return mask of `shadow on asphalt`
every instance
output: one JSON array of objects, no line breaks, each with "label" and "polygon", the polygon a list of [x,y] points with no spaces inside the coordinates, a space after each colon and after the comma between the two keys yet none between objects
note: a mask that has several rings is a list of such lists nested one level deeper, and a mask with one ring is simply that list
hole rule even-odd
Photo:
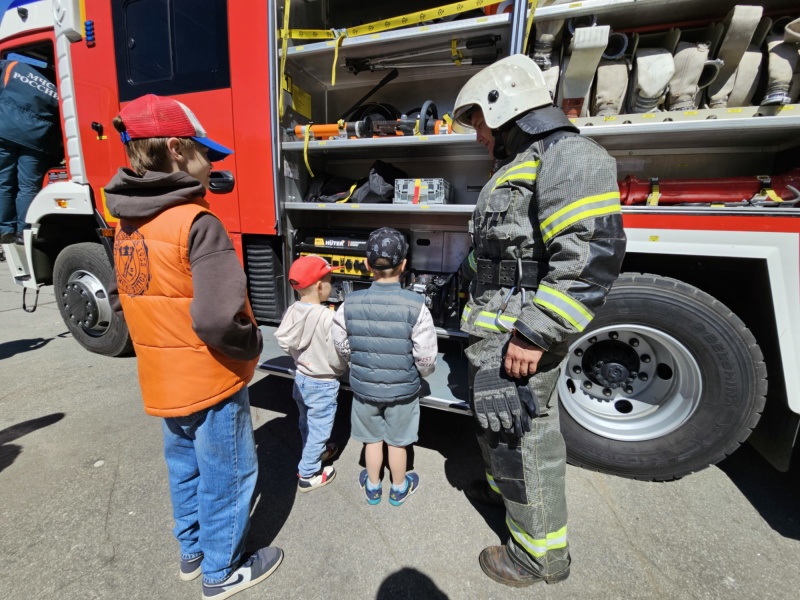
[{"label": "shadow on asphalt", "polygon": [[[269,375],[250,386],[250,402],[252,406],[284,414],[255,429],[255,435],[258,448],[260,469],[256,493],[262,496],[254,513],[251,528],[251,537],[261,545],[271,542],[283,526],[291,511],[296,493],[296,471],[301,452],[301,442],[298,426],[298,410],[291,396],[293,380]],[[468,416],[423,407],[421,414],[418,446],[433,450],[443,455],[445,475],[451,486],[463,492],[473,480],[485,478],[479,447],[475,438],[473,419]],[[349,442],[352,395],[348,390],[339,393],[338,407],[331,438],[343,450]],[[497,535],[501,543],[507,542],[509,537],[504,510],[471,502],[473,506]],[[410,447],[408,455],[409,470],[414,469],[414,447]],[[364,452],[362,447],[358,464],[365,467]],[[385,455],[384,471],[388,469],[388,461]]]},{"label": "shadow on asphalt", "polygon": [[797,503],[800,498],[800,444],[795,446],[789,471],[785,473],[778,471],[756,452],[752,446],[745,444],[732,455],[717,465],[740,490],[769,525],[779,534],[790,539],[800,540],[800,513],[797,508]]},{"label": "shadow on asphalt", "polygon": [[16,340],[8,342],[0,343],[0,360],[9,358],[22,353],[39,349],[48,344],[54,338],[34,338],[32,339],[26,339]]},{"label": "shadow on asphalt", "polygon": [[49,426],[63,419],[65,415],[64,413],[55,413],[27,421],[12,426],[0,431],[0,472],[11,465],[22,452],[22,447],[15,444],[9,443],[21,437],[39,429]]},{"label": "shadow on asphalt", "polygon": [[376,600],[449,600],[447,595],[438,588],[430,577],[413,568],[404,568],[386,577],[377,591]]}]

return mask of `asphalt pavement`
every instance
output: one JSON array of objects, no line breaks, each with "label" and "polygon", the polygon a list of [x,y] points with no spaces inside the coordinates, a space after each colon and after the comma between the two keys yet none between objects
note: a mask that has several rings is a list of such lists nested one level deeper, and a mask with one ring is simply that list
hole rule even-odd
[{"label": "asphalt pavement", "polygon": [[[401,507],[368,506],[357,484],[362,446],[348,439],[350,397],[342,393],[333,438],[345,448],[335,462],[338,475],[330,485],[308,494],[297,494],[295,472],[301,446],[289,380],[258,373],[250,387],[260,471],[249,546],[278,545],[286,551],[283,565],[266,581],[235,598],[422,600],[490,598],[599,599],[797,599],[800,588],[799,467],[779,474],[746,445],[719,465],[671,483],[640,482],[568,467],[569,534],[573,561],[571,577],[563,583],[517,590],[496,584],[482,574],[477,557],[482,548],[507,540],[502,511],[472,505],[462,490],[482,473],[470,418],[423,408],[419,443],[413,448],[413,466],[421,476],[421,490]],[[37,312],[26,315],[21,309],[22,295],[0,263],[0,599],[199,599],[200,581],[182,582],[178,577],[178,547],[171,533],[172,522],[159,419],[143,414],[134,358],[107,358],[86,352],[71,338],[57,311],[51,288],[43,290]]]}]

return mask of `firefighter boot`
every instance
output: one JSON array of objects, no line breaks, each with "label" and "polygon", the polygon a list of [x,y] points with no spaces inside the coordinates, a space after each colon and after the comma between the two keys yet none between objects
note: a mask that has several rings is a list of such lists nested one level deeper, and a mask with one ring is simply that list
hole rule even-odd
[{"label": "firefighter boot", "polygon": [[507,546],[492,546],[484,549],[479,556],[479,561],[481,568],[485,574],[495,581],[513,587],[525,587],[543,581],[548,584],[556,583],[565,580],[569,575],[570,570],[569,566],[559,573],[544,577],[532,572],[517,562],[512,553],[508,552]]}]

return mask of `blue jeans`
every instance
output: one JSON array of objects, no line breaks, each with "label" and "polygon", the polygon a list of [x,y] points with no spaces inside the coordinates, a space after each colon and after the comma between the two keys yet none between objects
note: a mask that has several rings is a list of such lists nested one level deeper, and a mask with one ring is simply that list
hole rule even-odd
[{"label": "blue jeans", "polygon": [[330,437],[337,407],[337,398],[339,387],[339,381],[335,379],[316,379],[296,372],[293,397],[297,403],[299,410],[299,426],[303,447],[301,460],[298,466],[298,470],[301,477],[309,477],[317,473],[321,468],[320,456],[326,448],[326,444]]},{"label": "blue jeans", "polygon": [[0,235],[11,233],[20,232],[25,228],[25,218],[29,207],[37,193],[42,189],[43,178],[53,160],[45,154],[3,139],[0,139]]},{"label": "blue jeans", "polygon": [[257,456],[251,419],[248,389],[244,388],[216,405],[189,416],[165,418],[163,422],[164,450],[169,476],[171,498],[176,525],[173,531],[180,544],[181,559],[191,559],[203,554],[202,568],[204,581],[209,584],[219,583],[227,579],[239,564],[250,524],[249,515],[258,472]]}]

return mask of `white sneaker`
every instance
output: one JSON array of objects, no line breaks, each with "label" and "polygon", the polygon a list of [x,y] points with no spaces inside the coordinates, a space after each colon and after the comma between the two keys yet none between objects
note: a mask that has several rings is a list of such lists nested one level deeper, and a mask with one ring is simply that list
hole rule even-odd
[{"label": "white sneaker", "polygon": [[336,474],[335,468],[332,466],[325,466],[316,474],[306,478],[304,477],[299,477],[298,490],[301,492],[308,492],[312,490],[326,485],[334,479]]}]

